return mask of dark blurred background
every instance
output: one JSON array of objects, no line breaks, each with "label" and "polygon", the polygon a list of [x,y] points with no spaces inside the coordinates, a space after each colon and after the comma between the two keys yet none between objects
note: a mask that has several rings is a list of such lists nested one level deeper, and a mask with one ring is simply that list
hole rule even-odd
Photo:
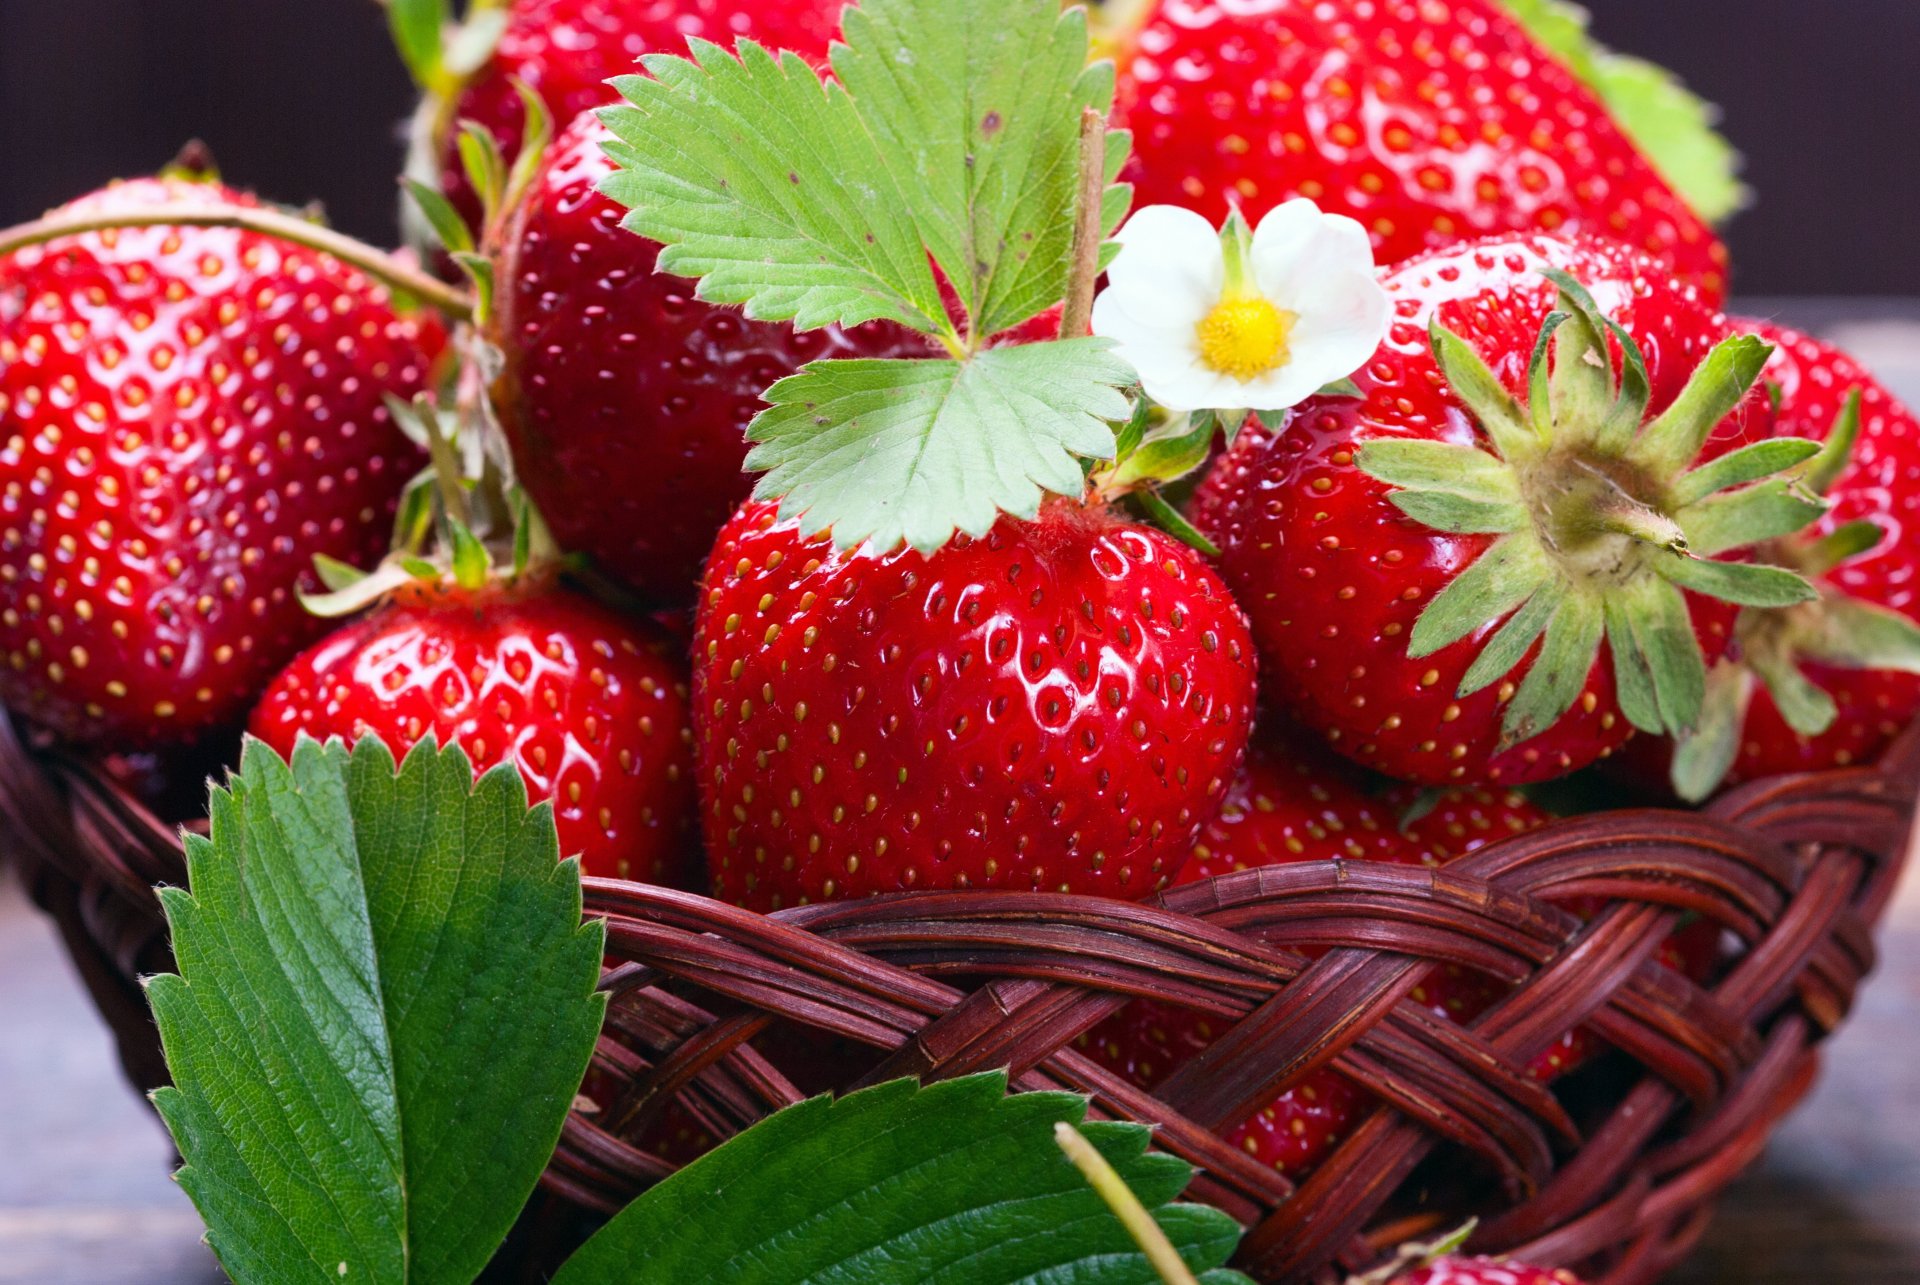
[{"label": "dark blurred background", "polygon": [[[152,170],[194,135],[209,141],[229,178],[288,204],[321,199],[338,225],[363,237],[393,238],[399,123],[408,110],[411,90],[388,46],[383,17],[375,0],[0,0],[0,223],[22,221],[113,176]],[[1726,130],[1744,153],[1757,201],[1729,229],[1743,295],[1920,295],[1920,253],[1913,244],[1920,198],[1920,0],[1591,0],[1597,33],[1612,45],[1665,63],[1726,110]]]}]

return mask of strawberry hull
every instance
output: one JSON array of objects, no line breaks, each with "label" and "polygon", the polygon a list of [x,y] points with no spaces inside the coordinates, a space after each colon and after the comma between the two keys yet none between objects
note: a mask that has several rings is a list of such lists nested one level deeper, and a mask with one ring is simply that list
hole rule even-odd
[{"label": "strawberry hull", "polygon": [[[1919,619],[1920,613],[1920,422],[1859,362],[1831,346],[1788,328],[1760,322],[1743,324],[1778,346],[1764,377],[1779,390],[1779,432],[1826,439],[1844,412],[1849,396],[1857,391],[1861,398],[1859,438],[1848,469],[1837,478],[1829,495],[1834,508],[1810,534],[1822,536],[1853,522],[1871,521],[1886,533],[1877,546],[1829,571],[1825,582],[1849,597]],[[1844,668],[1814,661],[1803,666],[1807,679],[1833,697],[1840,713],[1829,731],[1808,738],[1790,728],[1764,686],[1755,692],[1739,754],[1728,778],[1735,782],[1784,773],[1874,762],[1920,711],[1920,675],[1889,669]]]},{"label": "strawberry hull", "polygon": [[[1396,508],[1392,489],[1360,469],[1366,445],[1399,438],[1472,447],[1483,440],[1478,425],[1447,385],[1434,356],[1429,328],[1439,322],[1484,355],[1493,376],[1516,397],[1527,391],[1529,361],[1556,293],[1543,270],[1570,270],[1645,353],[1652,415],[1673,403],[1696,367],[1730,330],[1725,318],[1653,261],[1601,243],[1518,236],[1434,253],[1389,274],[1396,322],[1376,358],[1354,376],[1360,397],[1327,397],[1305,402],[1277,432],[1248,431],[1205,483],[1195,503],[1195,517],[1223,550],[1221,569],[1252,621],[1272,699],[1350,758],[1399,779],[1433,785],[1479,782],[1512,785],[1556,778],[1619,749],[1633,731],[1620,709],[1609,645],[1599,645],[1578,698],[1556,723],[1518,744],[1504,744],[1503,711],[1539,651],[1530,648],[1508,677],[1463,696],[1463,679],[1502,621],[1503,612],[1436,654],[1413,658],[1409,640],[1425,608],[1495,544],[1492,536],[1441,532]],[[1709,459],[1767,435],[1771,420],[1757,391],[1710,436],[1701,455]],[[1692,626],[1710,661],[1727,646],[1734,611],[1722,603],[1691,597]]]}]

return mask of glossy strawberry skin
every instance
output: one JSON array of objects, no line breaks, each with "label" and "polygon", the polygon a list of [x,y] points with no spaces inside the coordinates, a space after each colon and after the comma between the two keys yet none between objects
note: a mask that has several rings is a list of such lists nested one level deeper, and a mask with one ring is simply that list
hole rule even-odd
[{"label": "glossy strawberry skin", "polygon": [[1459,1256],[1447,1258],[1394,1278],[1390,1285],[1581,1285],[1579,1279],[1566,1270],[1551,1270],[1506,1260]]},{"label": "glossy strawberry skin", "polygon": [[[1496,840],[1539,827],[1551,818],[1513,792],[1450,791],[1418,821],[1401,824],[1414,792],[1400,791],[1375,799],[1362,789],[1352,769],[1296,733],[1267,734],[1255,742],[1216,819],[1205,827],[1178,884],[1261,867],[1342,860],[1436,866]],[[1280,1094],[1228,1134],[1226,1141],[1296,1180],[1322,1162],[1370,1108],[1371,1098],[1340,1073],[1320,1069]],[[1208,1047],[1219,1034],[1219,1021],[1203,1013],[1138,999],[1081,1038],[1081,1049],[1142,1088],[1152,1089],[1186,1060]],[[1501,992],[1498,983],[1451,966],[1436,969],[1411,994],[1411,999],[1449,1020],[1467,1020],[1484,1010]]]},{"label": "glossy strawberry skin", "polygon": [[[1490,537],[1445,535],[1407,518],[1389,502],[1389,488],[1359,471],[1354,455],[1364,441],[1393,437],[1472,443],[1479,431],[1447,388],[1431,352],[1427,327],[1435,316],[1475,346],[1510,390],[1524,392],[1526,368],[1555,289],[1539,274],[1551,266],[1578,277],[1645,351],[1656,413],[1672,401],[1702,357],[1729,333],[1729,322],[1657,262],[1602,243],[1526,235],[1456,247],[1408,263],[1385,278],[1395,302],[1395,324],[1376,358],[1354,376],[1362,396],[1309,400],[1279,433],[1247,431],[1207,481],[1195,503],[1195,518],[1223,549],[1222,572],[1252,620],[1271,696],[1351,758],[1388,775],[1421,784],[1487,783],[1508,786],[1557,777],[1612,753],[1633,731],[1617,706],[1609,654],[1603,646],[1578,702],[1553,728],[1498,753],[1503,705],[1513,679],[1458,698],[1461,678],[1498,622],[1423,660],[1408,657],[1406,637],[1428,602],[1492,543]],[[1716,455],[1772,430],[1759,392],[1715,433],[1706,454]],[[1710,659],[1725,651],[1732,609],[1692,598],[1695,628]]]},{"label": "glossy strawberry skin", "polygon": [[[1802,333],[1763,322],[1741,322],[1741,327],[1778,346],[1762,378],[1779,389],[1779,434],[1826,440],[1855,388],[1861,392],[1861,427],[1851,465],[1828,494],[1834,508],[1812,533],[1823,534],[1849,522],[1872,520],[1888,533],[1879,546],[1827,573],[1823,582],[1851,597],[1920,618],[1920,420],[1848,354]],[[1840,714],[1832,728],[1817,737],[1802,737],[1785,723],[1763,685],[1756,689],[1730,779],[1732,783],[1772,775],[1872,763],[1920,712],[1920,676],[1884,670],[1858,670],[1808,663],[1803,672],[1834,698]]]},{"label": "glossy strawberry skin", "polygon": [[1133,898],[1171,881],[1220,803],[1243,753],[1255,698],[1253,656],[1243,617],[1215,575],[1189,550],[1160,533],[1062,502],[1029,523],[1005,518],[984,538],[957,537],[936,553],[836,554],[826,540],[807,540],[769,504],[748,504],[722,532],[709,565],[695,644],[695,718],[705,829],[718,895],[754,909],[920,888],[1034,888]]},{"label": "glossy strawberry skin", "polygon": [[655,629],[562,589],[466,591],[425,585],[406,588],[387,605],[343,628],[304,654],[275,681],[253,714],[249,731],[285,756],[300,734],[353,741],[373,732],[400,756],[425,736],[462,745],[478,772],[508,761],[521,773],[533,801],[553,800],[562,855],[580,855],[586,874],[688,886],[693,796],[686,677],[669,641]]},{"label": "glossy strawberry skin", "polygon": [[1467,238],[1533,230],[1605,237],[1653,254],[1715,302],[1725,295],[1728,259],[1723,245],[1637,150],[1596,98],[1564,67],[1544,54],[1494,0],[1382,0],[1364,5],[1282,0],[1250,5],[1219,0],[1163,0],[1122,55],[1117,117],[1135,131],[1136,204],[1182,204],[1218,220],[1236,203],[1255,219],[1286,199],[1305,196],[1368,227],[1383,265]]},{"label": "glossy strawberry skin", "polygon": [[[327,627],[303,609],[295,593],[314,588],[312,556],[371,562],[385,550],[398,493],[425,460],[392,423],[383,396],[409,397],[429,386],[445,336],[436,321],[399,315],[384,290],[331,258],[235,229],[150,229],[98,232],[26,250],[0,264],[0,652],[0,693],[9,707],[71,739],[130,751],[176,744],[237,723],[276,670]],[[78,202],[71,210],[126,211],[169,201],[252,200],[217,187],[171,179],[123,183]]]},{"label": "glossy strawberry skin", "polygon": [[809,361],[832,358],[928,355],[928,341],[899,327],[874,322],[848,332],[834,327],[799,334],[789,325],[748,321],[740,311],[696,300],[693,282],[653,271],[659,245],[621,229],[622,210],[596,187],[615,168],[600,148],[608,132],[589,114],[563,133],[512,226],[505,254],[496,338],[507,360],[495,401],[523,482],[565,548],[592,555],[602,570],[659,602],[688,602],[717,531],[752,488],[744,472],[747,425],[764,406],[763,391]]},{"label": "glossy strawberry skin", "polygon": [[[706,39],[730,49],[743,36],[776,50],[792,50],[819,62],[838,33],[843,0],[512,0],[506,26],[490,61],[467,83],[449,113],[449,121],[474,121],[493,135],[510,161],[517,156],[525,125],[525,109],[513,81],[525,82],[560,125],[618,98],[607,80],[638,71],[639,58],[650,53],[687,54],[689,38]],[[480,205],[465,177],[457,151],[457,131],[449,130],[439,142],[443,187],[469,221],[477,223]]]}]

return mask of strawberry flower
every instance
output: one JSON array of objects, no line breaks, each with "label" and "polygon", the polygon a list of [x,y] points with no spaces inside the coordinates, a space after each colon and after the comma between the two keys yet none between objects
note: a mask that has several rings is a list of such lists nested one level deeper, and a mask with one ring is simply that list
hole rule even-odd
[{"label": "strawberry flower", "polygon": [[1288,409],[1361,368],[1387,336],[1391,305],[1377,278],[1369,237],[1357,221],[1324,213],[1310,200],[1299,199],[1276,207],[1253,231],[1236,211],[1218,231],[1192,210],[1154,205],[1137,211],[1116,236],[1122,248],[1109,270],[1109,286],[1096,301],[1092,317],[1094,334],[1117,341],[1117,354],[1136,368],[1147,395],[1174,412],[1232,407],[1264,412]]}]

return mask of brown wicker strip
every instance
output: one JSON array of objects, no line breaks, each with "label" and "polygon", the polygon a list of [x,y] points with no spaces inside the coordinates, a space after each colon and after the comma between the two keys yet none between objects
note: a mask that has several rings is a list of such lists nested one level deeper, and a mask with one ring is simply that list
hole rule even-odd
[{"label": "brown wicker strip", "polygon": [[[572,1115],[544,1184],[552,1200],[604,1215],[673,1169],[655,1146],[669,1116],[723,1139],[826,1082],[843,1089],[903,1074],[933,1079],[1007,1066],[1018,1088],[1085,1092],[1099,1115],[1153,1123],[1161,1145],[1199,1167],[1193,1191],[1250,1225],[1240,1264],[1264,1281],[1321,1285],[1374,1262],[1393,1243],[1481,1216],[1476,1245],[1577,1268],[1597,1285],[1643,1285],[1675,1265],[1699,1239],[1714,1201],[1813,1082],[1820,1040],[1841,1022],[1873,960],[1872,928],[1890,900],[1912,825],[1920,743],[1916,730],[1875,767],[1756,782],[1695,813],[1630,810],[1576,818],[1497,844],[1438,871],[1355,863],[1256,870],[1170,891],[1148,905],[1027,893],[928,893],[756,915],[688,893],[589,879],[587,908],[609,922],[609,1019],[595,1061],[594,1097]],[[184,878],[179,838],[87,764],[24,746],[0,718],[0,824],[36,898],[53,914],[139,1085],[153,1086],[165,1075],[137,976],[169,966],[152,885]],[[1335,1067],[1378,1101],[1327,1162],[1297,1183],[1222,1141],[1222,1133],[1321,1067]],[[1077,1040],[1140,995],[1209,1013],[1223,1033],[1151,1095],[1082,1055]],[[1469,1024],[1444,1022],[1407,997],[1430,969],[1451,963],[1506,981],[1511,994]],[[1659,946],[1688,915],[1718,923],[1738,957],[1706,988],[1654,963]],[[1584,1026],[1614,1051],[1565,1085],[1548,1087],[1527,1073],[1528,1061],[1574,1026]],[[1576,901],[1604,906],[1585,920],[1565,908]]]}]

